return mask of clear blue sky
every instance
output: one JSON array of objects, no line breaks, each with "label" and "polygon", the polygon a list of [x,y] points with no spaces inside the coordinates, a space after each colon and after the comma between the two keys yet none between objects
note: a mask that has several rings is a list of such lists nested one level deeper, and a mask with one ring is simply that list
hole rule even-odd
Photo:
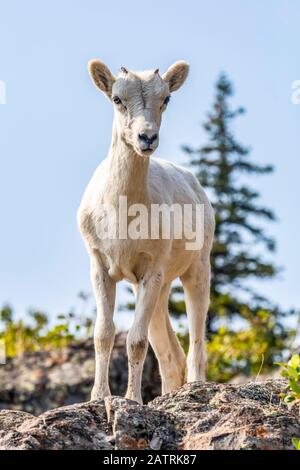
[{"label": "clear blue sky", "polygon": [[296,0],[250,0],[205,1],[193,0],[154,0],[142,3],[136,0],[105,2],[97,0],[33,1],[0,0],[0,79],[7,83],[7,105],[0,105],[0,147],[1,169],[0,201],[1,217],[0,270],[0,303],[9,302],[21,313],[31,306],[43,308],[53,314],[73,306],[78,290],[90,290],[88,259],[76,225],[76,211],[85,187],[95,167],[106,155],[110,140],[112,113],[110,103],[91,85],[86,66],[89,59],[99,56],[115,73],[121,65],[134,69],[159,67],[162,72],[176,59],[186,59],[191,65],[189,81],[174,96],[164,117],[158,156],[182,163],[186,161],[180,149],[181,144],[201,145],[206,140],[200,125],[212,101],[214,83],[219,72],[224,70],[234,82],[237,93],[234,102],[245,106],[248,112],[236,126],[237,138],[253,147],[252,158],[261,163],[273,163],[277,170],[273,176],[254,178],[254,183],[262,192],[262,202],[276,210],[280,221],[269,228],[278,240],[277,263],[286,268],[276,281],[259,283],[260,290],[285,307],[300,306],[299,291],[299,214],[300,144],[299,140],[300,106],[291,105],[291,82],[300,78],[299,52],[300,38],[300,3]]}]

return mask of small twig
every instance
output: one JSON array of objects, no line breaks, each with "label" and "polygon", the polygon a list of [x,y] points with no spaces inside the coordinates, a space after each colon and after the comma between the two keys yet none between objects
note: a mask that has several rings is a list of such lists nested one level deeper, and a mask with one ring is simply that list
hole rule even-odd
[{"label": "small twig", "polygon": [[256,382],[262,370],[264,362],[264,355],[262,352],[262,359],[261,363],[260,368],[257,374],[254,382]]}]

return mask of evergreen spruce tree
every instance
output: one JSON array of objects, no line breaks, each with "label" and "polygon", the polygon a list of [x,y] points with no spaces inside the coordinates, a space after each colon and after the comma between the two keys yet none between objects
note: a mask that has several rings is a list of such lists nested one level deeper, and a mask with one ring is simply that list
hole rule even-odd
[{"label": "evergreen spruce tree", "polygon": [[[244,112],[244,108],[231,109],[229,100],[233,93],[232,85],[223,73],[216,82],[216,94],[213,108],[204,124],[204,128],[208,136],[208,143],[199,149],[183,148],[187,155],[199,181],[206,190],[215,209],[216,223],[215,239],[211,256],[212,279],[211,286],[211,302],[209,310],[207,326],[208,334],[209,374],[212,379],[226,380],[239,373],[250,374],[273,367],[273,362],[279,358],[293,333],[285,329],[282,323],[283,317],[293,312],[284,312],[248,286],[246,280],[272,278],[277,272],[276,266],[267,258],[266,253],[275,251],[275,241],[266,235],[264,227],[260,222],[276,220],[273,211],[260,205],[258,192],[249,185],[250,177],[270,173],[274,170],[271,165],[264,166],[253,163],[249,157],[249,150],[235,139],[232,132],[232,125],[235,119]],[[184,300],[181,296],[182,287],[174,287],[170,302],[170,311],[175,317],[185,312]]]},{"label": "evergreen spruce tree", "polygon": [[[225,75],[220,75],[216,85],[216,97],[213,106],[213,111],[208,114],[208,120],[203,124],[208,136],[208,143],[196,151],[186,146],[182,148],[191,158],[190,162],[196,171],[196,175],[202,185],[207,191],[215,210],[216,222],[215,241],[211,257],[212,271],[212,296],[219,299],[222,295],[224,313],[227,317],[235,314],[238,307],[237,301],[232,299],[230,293],[234,289],[234,298],[238,290],[249,290],[244,281],[250,278],[271,278],[276,274],[277,270],[273,264],[265,260],[263,256],[258,252],[259,245],[264,248],[263,252],[275,250],[274,240],[265,235],[263,228],[257,224],[257,219],[265,219],[271,221],[275,219],[274,213],[269,209],[258,205],[259,193],[249,187],[247,175],[256,175],[273,172],[272,166],[261,166],[249,161],[249,149],[236,141],[231,131],[231,123],[239,115],[244,113],[243,107],[232,111],[227,100],[233,93],[232,86]],[[216,312],[211,311],[210,319],[213,320]],[[259,297],[253,292],[254,297]]]}]

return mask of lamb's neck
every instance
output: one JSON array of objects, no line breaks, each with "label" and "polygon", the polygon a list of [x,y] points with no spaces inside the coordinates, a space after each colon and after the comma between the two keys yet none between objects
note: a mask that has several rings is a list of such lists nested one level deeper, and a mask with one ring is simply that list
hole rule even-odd
[{"label": "lamb's neck", "polygon": [[112,203],[117,203],[119,196],[126,196],[128,204],[140,203],[144,204],[148,204],[148,178],[149,158],[138,155],[130,145],[129,147],[119,135],[116,128],[114,126],[111,146],[109,154],[109,170],[106,188],[107,188],[106,198]]}]

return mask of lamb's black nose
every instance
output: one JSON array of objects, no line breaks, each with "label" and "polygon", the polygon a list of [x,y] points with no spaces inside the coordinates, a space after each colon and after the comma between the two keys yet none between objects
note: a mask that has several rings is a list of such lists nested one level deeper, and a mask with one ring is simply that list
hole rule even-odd
[{"label": "lamb's black nose", "polygon": [[138,136],[141,141],[149,145],[150,145],[158,138],[158,134],[156,133],[154,134],[150,137],[143,133],[144,134],[139,134]]}]

